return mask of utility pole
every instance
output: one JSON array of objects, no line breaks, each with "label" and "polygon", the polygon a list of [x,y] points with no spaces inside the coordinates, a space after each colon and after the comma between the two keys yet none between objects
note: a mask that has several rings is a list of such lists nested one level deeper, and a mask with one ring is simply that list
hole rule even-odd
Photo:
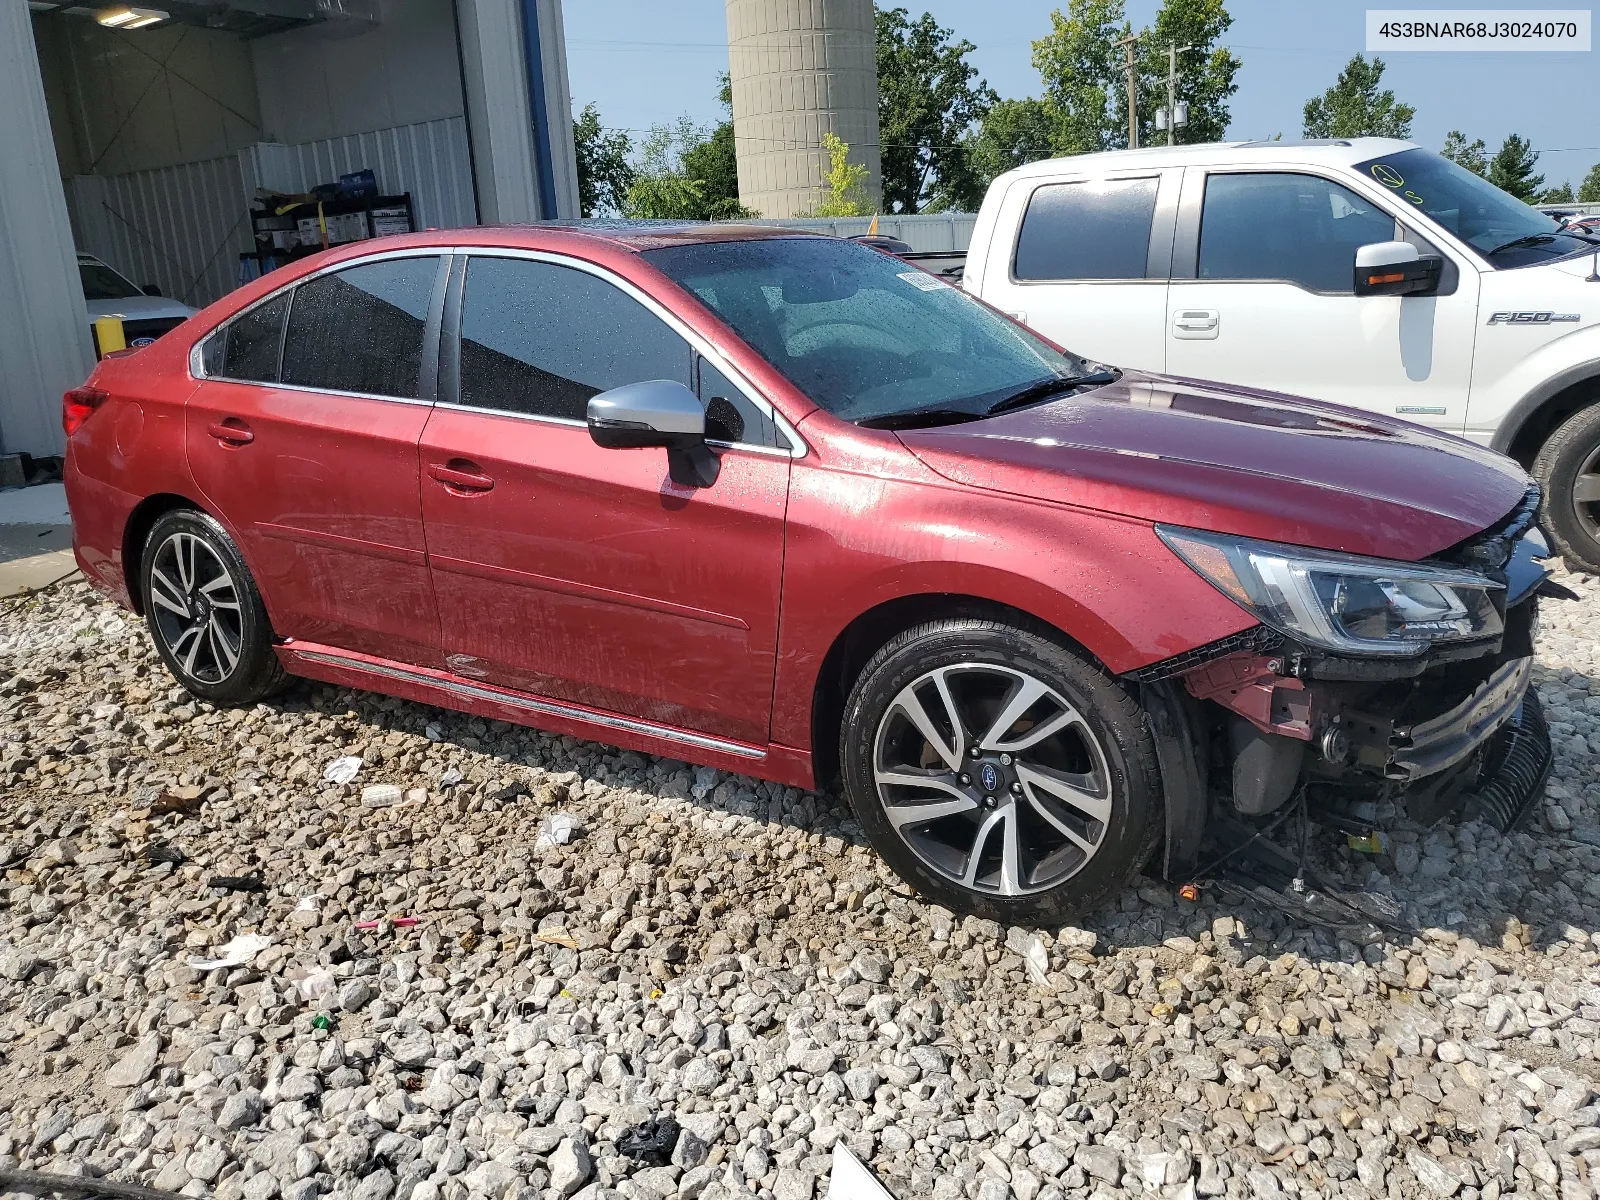
[{"label": "utility pole", "polygon": [[1173,44],[1169,46],[1169,69],[1167,87],[1166,127],[1168,136],[1167,144],[1170,148],[1175,142],[1176,127],[1179,123],[1176,96],[1176,84],[1177,70],[1176,57],[1179,52],[1193,49],[1193,46],[1178,46]]},{"label": "utility pole", "polygon": [[1138,80],[1134,48],[1139,36],[1131,33],[1115,44],[1125,49],[1126,63],[1129,130],[1129,149],[1138,148],[1137,88]]}]

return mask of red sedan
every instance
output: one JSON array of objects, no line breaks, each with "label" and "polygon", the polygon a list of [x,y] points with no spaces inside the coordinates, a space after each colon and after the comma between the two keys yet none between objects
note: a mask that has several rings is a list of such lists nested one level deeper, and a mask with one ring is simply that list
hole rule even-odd
[{"label": "red sedan", "polygon": [[254,702],[303,675],[810,787],[838,784],[882,855],[932,900],[1004,919],[1057,919],[1104,902],[1163,847],[1169,874],[1195,864],[1210,804],[1253,818],[1293,803],[1345,804],[1353,797],[1473,804],[1505,824],[1525,810],[1548,768],[1548,741],[1528,687],[1534,595],[1544,582],[1530,481],[1511,460],[1422,428],[1305,401],[1100,367],[1063,351],[934,277],[849,241],[736,227],[545,227],[438,231],[334,249],[242,288],[143,350],[106,360],[64,402],[77,559],[89,580],[144,617],[169,670],[192,694],[222,705]]}]

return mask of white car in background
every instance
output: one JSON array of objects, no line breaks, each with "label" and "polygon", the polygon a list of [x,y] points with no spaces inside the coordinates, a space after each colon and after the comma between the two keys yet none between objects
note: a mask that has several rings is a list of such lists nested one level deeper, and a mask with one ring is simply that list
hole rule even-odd
[{"label": "white car in background", "polygon": [[1543,490],[1542,524],[1571,564],[1600,573],[1600,233],[1567,227],[1437,154],[1407,141],[1362,138],[1315,141],[1226,143],[1111,152],[1032,163],[995,179],[978,214],[965,263],[963,288],[1070,349],[1106,364],[1310,397],[1428,424],[1509,454],[1531,472]]},{"label": "white car in background", "polygon": [[[162,295],[153,286],[139,287],[94,255],[78,253],[77,260],[92,330],[96,319],[113,315],[123,321],[126,343],[129,348],[146,346],[199,311]],[[96,339],[96,355],[101,352]]]}]

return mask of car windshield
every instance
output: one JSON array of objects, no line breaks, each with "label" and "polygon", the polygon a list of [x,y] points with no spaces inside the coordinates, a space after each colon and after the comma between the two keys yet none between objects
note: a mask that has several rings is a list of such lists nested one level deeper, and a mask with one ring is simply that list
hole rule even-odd
[{"label": "car windshield", "polygon": [[144,293],[109,267],[99,262],[79,262],[79,270],[86,301],[107,301],[138,297]]},{"label": "car windshield", "polygon": [[1593,242],[1564,229],[1559,221],[1508,194],[1455,162],[1420,147],[1364,161],[1355,168],[1391,191],[1480,252],[1496,268],[1524,266],[1595,249]]},{"label": "car windshield", "polygon": [[794,237],[688,244],[646,251],[644,258],[699,299],[819,407],[853,422],[889,422],[909,414],[938,413],[955,420],[984,416],[991,407],[1036,386],[1076,378],[1090,370],[1084,361],[1055,349],[939,279],[885,253],[835,238]]}]

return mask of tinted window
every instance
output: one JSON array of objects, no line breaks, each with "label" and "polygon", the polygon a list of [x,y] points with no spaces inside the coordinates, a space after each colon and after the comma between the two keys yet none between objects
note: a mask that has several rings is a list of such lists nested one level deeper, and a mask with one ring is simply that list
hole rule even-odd
[{"label": "tinted window", "polygon": [[1358,164],[1355,168],[1477,249],[1498,268],[1514,267],[1577,253],[1593,253],[1593,245],[1573,232],[1564,231],[1559,221],[1512,196],[1467,169],[1428,150],[1418,147]]},{"label": "tinted window", "polygon": [[127,280],[103,264],[79,262],[78,266],[86,301],[104,301],[138,297],[144,294]]},{"label": "tinted window", "polygon": [[698,395],[706,410],[706,436],[712,440],[767,446],[777,446],[774,424],[770,417],[721,371],[706,359],[698,357]]},{"label": "tinted window", "polygon": [[1158,179],[1152,178],[1078,182],[1040,187],[1032,196],[1019,234],[1014,275],[1023,280],[1127,279],[1145,277]]},{"label": "tinted window", "polygon": [[1395,221],[1369,202],[1341,186],[1311,175],[1267,173],[1211,175],[1207,180],[1201,227],[1198,273],[1201,278],[1236,280],[1286,280],[1315,291],[1349,293],[1353,290],[1354,256],[1358,246],[1395,239]]},{"label": "tinted window", "polygon": [[285,342],[282,379],[284,384],[400,398],[416,398],[425,326],[433,293],[438,259],[433,257],[385,260],[314,278],[296,289]]},{"label": "tinted window", "polygon": [[951,406],[977,410],[996,397],[1053,376],[1082,373],[1084,363],[1058,351],[948,284],[883,253],[838,238],[772,237],[727,242],[687,244],[646,251],[644,257],[696,297],[817,405],[849,421],[875,420],[912,411]]},{"label": "tinted window", "polygon": [[464,405],[584,421],[590,396],[630,383],[658,378],[693,386],[690,345],[641,304],[603,279],[579,270],[548,263],[506,258],[475,257],[469,263],[462,309],[460,399]]},{"label": "tinted window", "polygon": [[278,376],[279,354],[284,318],[289,306],[289,294],[285,293],[249,311],[232,321],[226,328],[226,342],[220,374],[229,379],[265,382],[275,382]]}]

